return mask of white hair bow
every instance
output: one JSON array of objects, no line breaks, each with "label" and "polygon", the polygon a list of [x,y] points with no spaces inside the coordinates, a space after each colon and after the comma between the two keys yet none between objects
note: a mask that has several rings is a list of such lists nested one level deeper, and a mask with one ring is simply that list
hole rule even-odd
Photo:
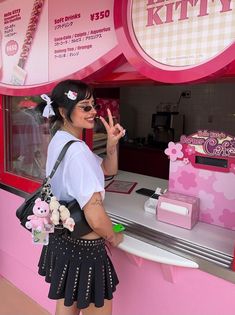
[{"label": "white hair bow", "polygon": [[47,105],[45,107],[43,111],[42,116],[48,118],[55,115],[55,113],[51,105],[52,102],[49,96],[45,94],[42,94],[41,97],[45,102],[46,100]]}]

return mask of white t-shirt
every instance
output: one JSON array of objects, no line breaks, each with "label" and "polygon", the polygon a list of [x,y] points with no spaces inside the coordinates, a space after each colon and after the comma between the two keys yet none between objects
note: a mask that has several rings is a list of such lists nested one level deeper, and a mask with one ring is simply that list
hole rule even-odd
[{"label": "white t-shirt", "polygon": [[46,175],[49,175],[62,149],[66,143],[72,140],[76,140],[77,142],[72,143],[55,173],[50,182],[51,183],[52,193],[60,200],[70,201],[76,199],[82,208],[85,206],[95,192],[100,192],[104,200],[104,174],[101,167],[102,159],[92,152],[86,144],[86,143],[78,139],[69,133],[64,131],[57,131],[50,143],[48,147],[48,151],[46,169]]}]

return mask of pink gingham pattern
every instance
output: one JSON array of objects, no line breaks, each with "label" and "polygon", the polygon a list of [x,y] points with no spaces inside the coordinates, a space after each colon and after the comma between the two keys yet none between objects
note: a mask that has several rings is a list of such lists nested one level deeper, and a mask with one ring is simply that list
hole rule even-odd
[{"label": "pink gingham pattern", "polygon": [[[133,0],[131,10],[133,31],[138,42],[142,50],[142,54],[147,54],[151,59],[160,63],[172,66],[193,66],[212,58],[221,52],[235,41],[235,0],[231,1],[231,10],[227,12],[221,13],[221,1],[208,1],[208,15],[199,17],[199,0],[194,8],[188,5],[188,14],[189,19],[179,21],[180,9],[173,9],[173,18],[174,22],[146,27],[147,21],[147,8],[155,7],[158,5],[163,5],[171,3],[175,6],[177,0],[164,2],[148,6],[146,0]],[[163,22],[166,20],[166,10],[164,6],[158,13]]]}]

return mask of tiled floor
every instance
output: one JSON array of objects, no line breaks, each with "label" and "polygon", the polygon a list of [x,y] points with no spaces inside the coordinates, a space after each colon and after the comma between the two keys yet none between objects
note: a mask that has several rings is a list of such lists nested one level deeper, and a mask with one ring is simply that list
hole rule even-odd
[{"label": "tiled floor", "polygon": [[38,304],[27,296],[25,294],[15,287],[9,282],[0,276],[0,315],[50,315],[50,313],[49,313]]}]

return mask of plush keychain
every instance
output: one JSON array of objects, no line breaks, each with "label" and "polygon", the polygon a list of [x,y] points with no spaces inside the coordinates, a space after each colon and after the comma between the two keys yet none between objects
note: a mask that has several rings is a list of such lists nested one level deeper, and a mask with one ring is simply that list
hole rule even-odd
[{"label": "plush keychain", "polygon": [[29,215],[27,218],[29,221],[26,222],[25,227],[29,229],[33,229],[39,231],[47,230],[46,229],[46,227],[49,223],[50,225],[50,212],[48,203],[44,201],[39,198],[38,197],[35,201],[35,204],[33,208],[33,215]]},{"label": "plush keychain", "polygon": [[50,217],[50,213],[49,204],[45,201],[39,198],[37,198],[34,205],[33,210],[34,215],[30,215],[26,218],[30,221],[27,221],[25,225],[27,229],[32,229],[32,235],[33,243],[36,244],[40,244],[47,245],[49,242],[49,237],[48,235],[54,231],[54,227],[51,223]]},{"label": "plush keychain", "polygon": [[71,233],[74,229],[75,223],[73,218],[71,217],[70,216],[70,212],[67,207],[66,207],[63,205],[62,204],[59,208],[60,214],[60,218],[62,222],[64,228],[67,228]]},{"label": "plush keychain", "polygon": [[60,204],[57,200],[58,199],[54,196],[50,198],[52,199],[51,200],[49,206],[51,213],[51,220],[54,225],[58,225],[60,220],[60,214],[59,210]]},{"label": "plush keychain", "polygon": [[75,224],[74,219],[70,217],[70,212],[66,206],[60,204],[56,197],[54,195],[51,199],[49,206],[51,214],[51,220],[54,225],[58,225],[58,224],[62,223],[63,227],[68,229],[68,230],[72,232],[74,229]]}]

